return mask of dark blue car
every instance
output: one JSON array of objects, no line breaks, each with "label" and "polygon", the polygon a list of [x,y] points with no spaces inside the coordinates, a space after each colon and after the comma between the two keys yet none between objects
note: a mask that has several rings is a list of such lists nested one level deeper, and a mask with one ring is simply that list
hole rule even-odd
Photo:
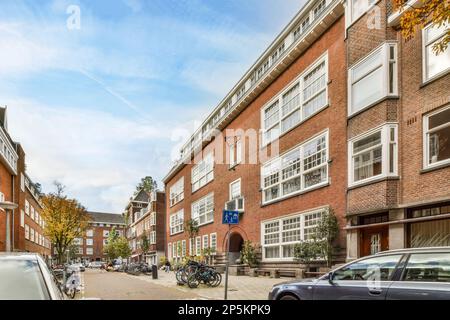
[{"label": "dark blue car", "polygon": [[340,299],[353,300],[394,300],[398,299],[411,300],[431,299],[436,300],[450,300],[450,247],[439,247],[437,248],[422,248],[385,251],[378,254],[351,262],[326,274],[318,279],[310,280],[300,280],[283,283],[274,286],[269,294],[269,300],[336,300]]}]

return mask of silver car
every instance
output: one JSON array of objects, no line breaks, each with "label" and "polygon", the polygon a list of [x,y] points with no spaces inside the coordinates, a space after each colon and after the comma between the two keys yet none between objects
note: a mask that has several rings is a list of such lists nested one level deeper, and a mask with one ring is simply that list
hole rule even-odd
[{"label": "silver car", "polygon": [[422,248],[385,251],[375,255],[354,261],[332,271],[318,279],[286,282],[274,286],[269,294],[269,300],[336,300],[340,299],[353,300],[420,300],[428,299],[439,300],[450,300],[450,247],[439,247],[437,248]]},{"label": "silver car", "polygon": [[49,269],[44,261],[38,254],[28,253],[0,253],[0,300],[63,300],[64,296],[56,279]]}]

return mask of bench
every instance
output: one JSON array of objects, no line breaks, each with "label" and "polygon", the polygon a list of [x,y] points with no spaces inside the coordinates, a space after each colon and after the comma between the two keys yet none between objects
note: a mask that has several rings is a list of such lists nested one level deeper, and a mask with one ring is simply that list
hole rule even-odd
[{"label": "bench", "polygon": [[272,278],[280,278],[279,269],[257,269],[256,272],[257,275],[268,276],[270,276]]}]

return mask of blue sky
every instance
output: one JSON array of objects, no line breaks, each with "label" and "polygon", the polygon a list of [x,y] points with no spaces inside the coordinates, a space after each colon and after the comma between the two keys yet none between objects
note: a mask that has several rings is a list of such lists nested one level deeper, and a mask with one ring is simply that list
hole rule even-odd
[{"label": "blue sky", "polygon": [[[178,138],[195,129],[303,5],[304,0],[94,0],[14,1],[0,0],[0,105],[8,105],[9,130],[14,139],[21,142],[27,154],[27,166],[29,175],[44,186],[44,191],[51,190],[53,180],[66,184],[69,195],[78,198],[89,210],[121,212],[138,181],[144,175],[152,175],[159,181],[170,168],[172,155],[184,141]],[[69,16],[66,11],[70,5],[79,5],[81,16],[80,30],[68,30],[66,22]]]}]

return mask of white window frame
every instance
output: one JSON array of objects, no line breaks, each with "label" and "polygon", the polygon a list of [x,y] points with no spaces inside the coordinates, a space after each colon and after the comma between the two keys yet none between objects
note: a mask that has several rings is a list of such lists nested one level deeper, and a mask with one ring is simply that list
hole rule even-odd
[{"label": "white window frame", "polygon": [[[241,197],[242,195],[242,187],[241,178],[239,178],[229,184],[229,199],[230,201]],[[239,184],[239,195],[233,198],[232,190],[233,192],[233,186],[237,184]]]},{"label": "white window frame", "polygon": [[25,226],[25,213],[23,209],[21,209],[20,212],[20,226],[24,228]]},{"label": "white window frame", "polygon": [[172,255],[172,243],[168,243],[168,249],[167,251],[168,259],[172,259],[173,258]]},{"label": "white window frame", "polygon": [[105,238],[109,237],[110,231],[108,230],[103,230],[103,238]]},{"label": "white window frame", "polygon": [[[317,209],[309,210],[304,212],[292,214],[261,222],[261,237],[260,241],[262,250],[262,261],[266,262],[277,261],[295,261],[295,257],[283,257],[283,245],[292,245],[303,242],[309,240],[305,240],[305,229],[310,229],[316,226],[305,226],[305,217],[309,215],[313,215],[317,213],[326,213],[328,209],[327,207],[323,207]],[[300,240],[298,241],[283,242],[283,231],[289,232],[289,229],[283,230],[283,221],[296,218],[300,218],[300,229],[299,227],[300,234]],[[274,223],[278,221],[278,231],[271,233],[278,234],[278,242],[270,244],[265,244],[265,225],[267,224]],[[279,247],[279,258],[266,258],[265,247]]]},{"label": "white window frame", "polygon": [[348,0],[345,6],[346,15],[346,24],[347,28],[351,26],[354,23],[361,17],[364,15],[374,7],[378,1],[379,0],[365,0],[367,1],[367,5],[365,9],[360,12],[357,16],[353,16],[354,14],[353,0]]},{"label": "white window frame", "polygon": [[20,181],[21,191],[24,192],[25,192],[25,177],[23,173],[20,173]]},{"label": "white window frame", "polygon": [[181,245],[181,256],[184,257],[186,256],[186,249],[187,251],[186,244],[186,240],[182,240]]},{"label": "white window frame", "polygon": [[210,247],[212,251],[211,254],[214,255],[217,253],[217,233],[211,233],[210,236]]},{"label": "white window frame", "polygon": [[175,235],[184,232],[184,209],[181,209],[175,213],[171,214],[169,218],[170,220],[170,226],[169,224],[170,230],[170,235]]},{"label": "white window frame", "polygon": [[156,231],[151,231],[150,234],[150,241],[149,241],[151,245],[157,244],[156,243]]},{"label": "white window frame", "polygon": [[202,249],[204,250],[208,248],[209,246],[209,237],[206,233],[206,235],[203,235],[202,238]]},{"label": "white window frame", "polygon": [[[450,65],[445,69],[432,76],[427,75],[429,71],[428,68],[428,59],[429,61],[427,47],[432,46],[436,41],[440,40],[444,37],[450,26],[447,26],[447,28],[444,28],[444,32],[435,37],[431,39],[428,39],[427,34],[428,29],[432,28],[433,26],[431,23],[424,28],[422,30],[422,65],[423,75],[422,79],[424,83],[440,76],[445,73],[449,71]],[[439,54],[446,54],[444,52]]]},{"label": "white window frame", "polygon": [[[349,140],[348,145],[348,175],[349,187],[356,186],[388,177],[398,177],[398,123],[386,123],[382,125],[372,129]],[[354,181],[354,177],[353,144],[358,141],[376,133],[377,132],[381,132],[382,160],[382,170],[380,174],[364,179],[358,181]],[[390,145],[394,143],[393,149],[394,153],[393,158],[393,172],[390,172],[389,168],[390,158]],[[391,141],[390,136],[390,129],[394,128],[394,137],[395,141]],[[360,151],[361,152],[367,152],[367,149]]]},{"label": "white window frame", "polygon": [[[261,179],[260,184],[262,192],[262,203],[267,204],[279,201],[289,197],[322,187],[328,184],[330,179],[329,172],[329,152],[330,148],[329,141],[329,130],[327,129],[319,133],[277,157],[272,159],[261,165]],[[322,138],[325,137],[326,151],[326,158],[323,163],[305,171],[304,168],[304,147],[315,140]],[[282,158],[296,151],[300,151],[300,172],[283,180],[283,173]],[[323,167],[326,167],[326,179],[322,182],[305,188],[305,175]],[[297,177],[300,177],[301,182],[300,189],[296,191],[283,195],[282,190],[283,183],[292,180]],[[265,168],[272,166],[278,167],[277,171],[278,173],[278,181],[268,186],[265,186]],[[278,185],[279,189],[279,195],[277,198],[266,200],[265,191]]]},{"label": "white window frame", "polygon": [[[360,113],[384,98],[391,96],[398,96],[398,49],[397,42],[393,41],[388,41],[380,45],[348,69],[348,117]],[[384,81],[381,94],[376,100],[368,102],[354,111],[352,105],[353,97],[353,85],[359,82],[376,71],[381,68],[382,78]],[[354,78],[353,73],[354,70],[362,66],[376,55],[381,55],[381,64],[378,64],[365,72],[364,75]],[[393,74],[393,86],[391,91],[389,78],[391,71]],[[394,58],[391,60],[390,53],[390,48],[394,47]]]},{"label": "white window frame", "polygon": [[86,231],[86,237],[93,237],[93,233],[94,233],[93,229],[89,229],[87,230]]},{"label": "white window frame", "polygon": [[445,160],[438,161],[430,164],[429,159],[430,161],[429,155],[429,134],[447,127],[450,126],[450,122],[435,128],[429,131],[429,119],[430,117],[450,109],[450,105],[446,106],[423,116],[423,168],[425,169],[432,168],[450,163],[450,158]]},{"label": "white window frame", "polygon": [[170,189],[170,205],[171,207],[180,202],[184,199],[184,177],[181,177]]},{"label": "white window frame", "polygon": [[150,226],[152,226],[156,225],[156,212],[152,212],[150,216]]},{"label": "white window frame", "polygon": [[197,256],[201,256],[201,237],[199,236],[198,235],[195,239],[195,255]]},{"label": "white window frame", "polygon": [[86,241],[86,246],[93,246],[93,239],[91,238],[87,238]]},{"label": "white window frame", "polygon": [[26,223],[25,225],[25,239],[28,240],[30,239],[30,228]]},{"label": "white window frame", "polygon": [[191,174],[192,179],[191,183],[192,189],[192,193],[194,193],[213,180],[214,180],[214,156],[212,151],[203,157],[203,159],[199,163],[192,167]]},{"label": "white window frame", "polygon": [[[191,219],[198,222],[198,226],[201,226],[215,222],[214,221],[214,193],[212,192],[192,203],[191,208]],[[199,209],[202,204],[205,208],[205,212],[202,213],[198,212]],[[200,221],[200,217],[205,217],[205,221],[201,223]],[[208,208],[208,202],[212,202],[210,211]],[[209,215],[213,218],[209,220],[208,221],[208,216]]]},{"label": "white window frame", "polygon": [[[327,51],[306,69],[292,82],[281,92],[261,108],[261,148],[281,137],[295,128],[327,107],[329,103],[328,94],[328,82],[329,78],[328,61],[328,51]],[[303,96],[304,94],[303,90],[305,89],[304,78],[313,72],[313,71],[324,62],[324,81],[325,85],[323,89],[315,93],[305,101]],[[316,97],[323,93],[325,91],[325,103],[312,113],[305,117],[304,114],[304,109],[305,103],[312,101]],[[268,127],[265,126],[265,111],[276,104],[277,114],[278,112],[277,120]],[[299,120],[293,125],[285,130],[282,130],[283,122],[297,112],[300,112]],[[295,108],[294,108],[284,115],[281,114],[284,106],[295,99],[298,99],[298,103]],[[298,84],[298,91],[296,95],[292,97],[286,103],[282,100],[286,94]],[[274,135],[269,139],[266,138],[266,134],[274,129]],[[279,130],[275,130],[277,126]]]},{"label": "white window frame", "polygon": [[194,250],[195,246],[195,238],[190,238],[189,241],[189,254],[190,256],[194,256],[195,254]]},{"label": "white window frame", "polygon": [[93,248],[91,247],[87,248],[86,249],[86,255],[93,255]]},{"label": "white window frame", "polygon": [[25,199],[25,211],[26,215],[30,216],[30,206],[29,201]]}]

